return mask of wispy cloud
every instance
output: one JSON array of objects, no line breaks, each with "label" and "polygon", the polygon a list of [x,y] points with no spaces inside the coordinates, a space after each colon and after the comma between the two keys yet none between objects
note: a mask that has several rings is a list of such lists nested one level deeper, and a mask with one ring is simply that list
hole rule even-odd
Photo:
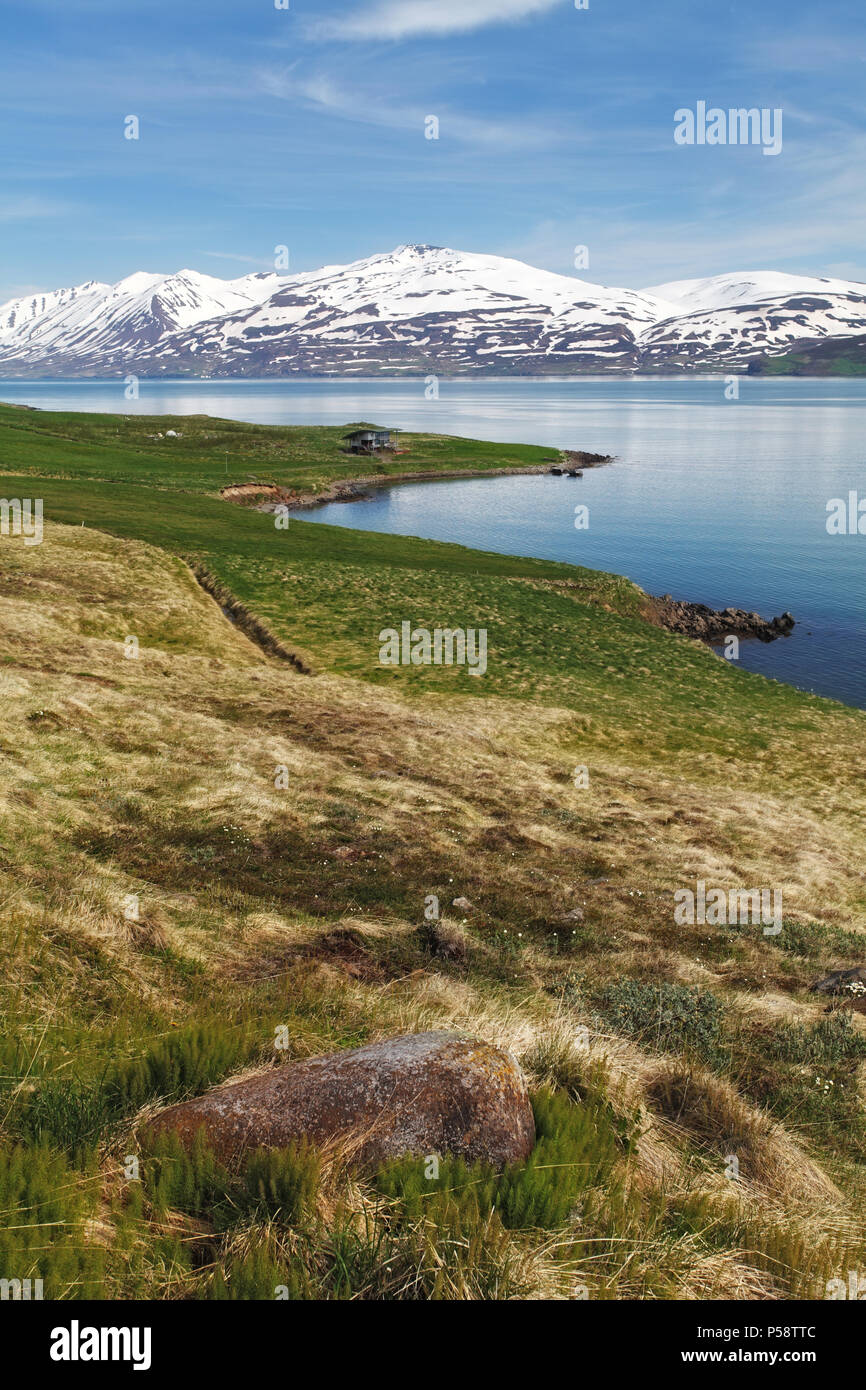
[{"label": "wispy cloud", "polygon": [[236,253],[229,252],[197,251],[197,255],[214,259],[239,263],[265,269],[273,269],[273,259],[271,259]]},{"label": "wispy cloud", "polygon": [[348,40],[403,39],[424,35],[441,36],[471,31],[494,24],[519,22],[554,8],[562,0],[379,0],[339,17],[316,23],[311,30],[314,35]]},{"label": "wispy cloud", "polygon": [[[663,23],[648,0],[593,0],[583,15],[565,0],[301,0],[282,13],[270,0],[245,5],[229,0],[182,6],[175,0],[141,0],[132,7],[106,0],[7,0],[0,51],[0,271],[17,286],[118,279],[143,263],[168,268],[198,263],[228,277],[267,267],[273,245],[290,244],[293,270],[349,260],[410,240],[509,254],[572,274],[575,244],[590,246],[589,278],[616,284],[646,284],[745,265],[821,273],[838,266],[865,269],[863,228],[866,217],[866,132],[862,110],[863,46],[857,44],[857,0],[816,9],[814,0],[772,0],[768,6],[711,6],[676,4],[689,23]],[[765,161],[755,149],[674,147],[673,111],[705,97],[715,105],[784,108],[784,154]],[[124,114],[141,116],[142,140],[124,140]],[[430,114],[439,118],[439,140],[427,139]]]},{"label": "wispy cloud", "polygon": [[260,90],[269,96],[301,102],[308,107],[362,125],[416,132],[422,147],[425,120],[432,110],[440,121],[442,141],[456,140],[466,145],[517,151],[549,148],[566,136],[553,120],[536,120],[526,115],[508,116],[480,116],[455,110],[449,105],[430,97],[430,106],[424,107],[384,100],[377,88],[347,87],[324,72],[300,76],[293,67],[283,70],[261,69],[255,79]]},{"label": "wispy cloud", "polygon": [[[539,221],[528,236],[506,239],[489,249],[558,272],[571,273],[572,246],[579,243],[590,246],[590,266],[584,278],[609,284],[639,287],[682,278],[738,270],[786,269],[796,273],[833,274],[853,280],[866,280],[866,260],[851,255],[848,248],[860,248],[866,212],[866,192],[860,172],[866,153],[866,136],[855,135],[830,152],[821,141],[803,151],[798,160],[798,174],[785,186],[750,189],[738,212],[733,197],[724,198],[723,186],[705,188],[685,214],[682,207],[662,212],[639,205],[601,210],[588,207],[581,216]],[[726,215],[720,219],[716,203],[723,197]]]},{"label": "wispy cloud", "polygon": [[34,196],[24,196],[0,199],[0,222],[6,223],[24,221],[51,219],[67,215],[71,210],[69,204]]},{"label": "wispy cloud", "polygon": [[853,33],[849,36],[814,31],[807,33],[783,33],[773,37],[759,40],[744,48],[742,59],[764,72],[809,73],[838,72],[841,68],[866,64],[861,35]]}]

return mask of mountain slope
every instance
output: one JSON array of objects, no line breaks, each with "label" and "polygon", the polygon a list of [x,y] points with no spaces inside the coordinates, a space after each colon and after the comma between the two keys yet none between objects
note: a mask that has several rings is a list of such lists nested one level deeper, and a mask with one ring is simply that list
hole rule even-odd
[{"label": "mountain slope", "polygon": [[607,287],[533,268],[515,260],[414,244],[352,263],[286,277],[266,272],[227,282],[187,270],[168,276],[137,273],[112,286],[96,282],[14,301],[0,307],[0,370],[7,375],[98,374],[133,371],[143,374],[262,375],[400,373],[576,373],[611,369],[633,371],[744,369],[758,357],[787,354],[802,345],[839,340],[866,333],[866,284],[769,272],[744,272],[669,283],[640,291]]},{"label": "mountain slope", "polygon": [[675,314],[651,327],[641,342],[644,368],[725,366],[743,367],[763,354],[777,356],[806,343],[843,339],[866,332],[866,285],[837,279],[795,276],[773,272],[744,272],[656,286],[643,293],[665,300],[674,306]]},{"label": "mountain slope", "polygon": [[363,371],[382,366],[393,369],[468,370],[531,369],[534,363],[567,367],[634,364],[637,333],[668,310],[663,302],[630,290],[614,290],[531,268],[517,261],[422,246],[402,246],[393,253],[292,278],[265,303],[252,310],[199,324],[191,334],[175,334],[150,354],[158,362],[181,362],[220,372],[227,363],[264,373]]},{"label": "mountain slope", "polygon": [[660,299],[673,306],[681,314],[685,314],[755,305],[795,295],[813,294],[817,295],[846,294],[856,287],[866,294],[866,285],[852,286],[851,282],[823,277],[805,277],[770,271],[729,273],[700,279],[682,280],[647,288],[641,293]]}]

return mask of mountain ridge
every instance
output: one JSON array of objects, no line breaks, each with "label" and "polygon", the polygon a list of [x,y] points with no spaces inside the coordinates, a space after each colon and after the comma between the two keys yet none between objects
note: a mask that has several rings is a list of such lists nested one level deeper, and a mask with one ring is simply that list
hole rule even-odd
[{"label": "mountain ridge", "polygon": [[866,284],[827,277],[796,276],[774,271],[745,271],[671,282],[639,290],[607,286],[539,269],[513,259],[419,244],[407,244],[354,262],[291,275],[260,271],[227,281],[188,268],[169,275],[138,271],[111,285],[96,280],[14,299],[0,306],[0,374],[18,376],[141,374],[223,376],[272,375],[575,374],[597,371],[634,372],[744,370],[763,360],[866,335]]}]

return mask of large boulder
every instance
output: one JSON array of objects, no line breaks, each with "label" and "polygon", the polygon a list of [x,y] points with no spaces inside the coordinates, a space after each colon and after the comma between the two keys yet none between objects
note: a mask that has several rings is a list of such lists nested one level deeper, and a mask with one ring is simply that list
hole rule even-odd
[{"label": "large boulder", "polygon": [[284,1147],[303,1136],[320,1145],[334,1139],[350,1139],[356,1160],[365,1163],[406,1155],[451,1154],[500,1166],[527,1157],[535,1142],[535,1125],[526,1085],[517,1061],[510,1053],[482,1042],[442,1031],[402,1036],[360,1048],[287,1065],[214,1090],[198,1098],[166,1109],[147,1126],[151,1134],[174,1131],[187,1143],[203,1128],[212,1147],[226,1161],[236,1160],[245,1151],[259,1146]]}]

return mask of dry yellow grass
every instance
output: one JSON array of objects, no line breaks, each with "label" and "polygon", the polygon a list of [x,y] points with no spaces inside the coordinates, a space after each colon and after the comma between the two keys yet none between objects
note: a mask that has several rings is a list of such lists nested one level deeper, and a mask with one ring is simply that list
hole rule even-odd
[{"label": "dry yellow grass", "polygon": [[[629,975],[713,988],[744,1023],[816,1022],[823,1015],[803,989],[810,969],[745,933],[722,949],[707,928],[680,929],[672,923],[672,890],[700,878],[722,885],[777,884],[796,919],[864,930],[864,798],[856,798],[850,747],[828,752],[821,774],[804,772],[799,749],[796,779],[814,781],[814,796],[758,786],[750,768],[739,783],[714,778],[706,759],[666,775],[565,709],[490,698],[412,697],[324,673],[308,678],[267,657],[226,620],[181,562],[142,544],[51,525],[41,546],[0,551],[0,696],[3,702],[0,828],[4,993],[29,1047],[74,1023],[94,1047],[127,1012],[154,1033],[195,1018],[203,997],[242,998],[269,981],[303,980],[329,1018],[333,1040],[444,1026],[464,1029],[516,1051],[539,1084],[603,1063],[616,1113],[639,1117],[640,1139],[623,1164],[623,1186],[634,1202],[699,1199],[747,1231],[768,1220],[768,1202],[803,1240],[835,1250],[852,1238],[857,1215],[806,1134],[791,1134],[728,1081],[700,1067],[688,1073],[635,1042],[608,1034],[592,1002],[607,983]],[[776,1296],[774,1274],[740,1247],[710,1252],[691,1228],[678,1239],[640,1227],[633,1213],[620,1238],[630,1250],[607,1264],[601,1287],[625,1297],[652,1287],[652,1269],[664,1268],[670,1289],[685,1298]],[[522,1296],[566,1296],[573,1268],[539,1242],[516,1250]],[[441,903],[462,950],[453,965],[425,954],[421,934],[425,895],[435,891],[478,901],[468,914]],[[498,904],[537,920],[513,955],[503,954]],[[554,951],[553,931],[568,939],[567,911],[584,913],[587,946],[573,956]],[[323,1188],[326,1204],[347,1201],[361,1218],[367,1197],[343,1175]],[[582,739],[594,745],[591,790],[577,790],[570,779]],[[737,1189],[722,1174],[727,1141],[749,1151]],[[322,1026],[295,1024],[295,1054],[321,1050]],[[278,889],[280,866],[305,875]],[[832,776],[837,762],[848,767],[843,792]],[[130,894],[138,897],[138,917],[123,915]],[[274,787],[275,769],[286,768],[287,790]],[[454,1296],[479,1296],[467,1283]]]}]

